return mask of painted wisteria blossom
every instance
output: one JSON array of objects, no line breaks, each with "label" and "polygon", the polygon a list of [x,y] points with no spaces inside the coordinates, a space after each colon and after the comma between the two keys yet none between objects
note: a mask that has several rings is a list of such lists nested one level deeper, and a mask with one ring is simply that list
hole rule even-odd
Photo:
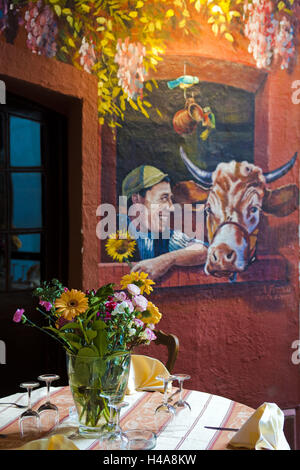
[{"label": "painted wisteria blossom", "polygon": [[123,42],[120,38],[117,43],[117,52],[115,56],[115,61],[119,66],[117,76],[119,80],[119,84],[128,96],[128,97],[135,100],[138,96],[143,97],[143,84],[146,78],[146,74],[143,62],[144,58],[146,55],[146,48],[140,43],[131,43],[128,36]]},{"label": "painted wisteria blossom", "polygon": [[281,62],[281,69],[288,68],[290,60],[294,57],[295,53],[294,36],[294,30],[292,25],[288,18],[284,16],[280,21],[275,18],[274,13],[274,4],[269,0],[253,0],[253,3],[245,3],[244,7],[244,11],[248,18],[245,23],[244,32],[249,41],[248,51],[252,54],[256,62],[257,68],[268,68],[272,63],[273,59],[280,58]]},{"label": "painted wisteria blossom", "polygon": [[28,48],[34,53],[48,57],[55,57],[57,50],[56,37],[58,33],[58,27],[55,15],[49,4],[44,6],[42,1],[40,0],[35,4],[30,2],[25,13],[25,28],[27,32],[27,39],[26,43]]},{"label": "painted wisteria blossom", "polygon": [[80,64],[86,72],[91,73],[92,68],[95,64],[97,59],[96,57],[95,50],[95,46],[84,37],[83,36],[81,46],[79,50],[80,60]]}]

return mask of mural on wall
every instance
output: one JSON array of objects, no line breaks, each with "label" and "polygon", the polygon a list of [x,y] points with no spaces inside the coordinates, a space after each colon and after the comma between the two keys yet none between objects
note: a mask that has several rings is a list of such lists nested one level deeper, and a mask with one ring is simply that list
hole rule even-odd
[{"label": "mural on wall", "polygon": [[[276,62],[280,63],[281,68],[289,70],[295,66],[296,56],[296,41],[300,4],[299,0],[136,0],[129,1],[117,0],[96,1],[81,0],[0,0],[0,31],[7,42],[14,43],[20,27],[26,30],[26,45],[33,53],[69,63],[96,76],[98,80],[99,94],[98,108],[100,125],[106,122],[113,127],[119,126],[118,121],[124,119],[124,112],[128,105],[148,117],[148,109],[152,108],[151,97],[152,88],[157,83],[146,83],[147,79],[162,61],[167,47],[167,42],[175,33],[177,39],[189,37],[191,41],[197,36],[201,37],[201,24],[206,23],[210,25],[217,41],[224,40],[236,46],[240,33],[248,40],[248,52],[253,55],[258,68],[267,68]],[[183,77],[174,77],[175,82],[169,86],[191,85],[183,81],[179,83],[175,80]]]},{"label": "mural on wall", "polygon": [[[192,61],[182,61],[182,74],[159,80],[153,78],[158,67],[162,67],[168,42],[172,38],[201,38],[201,24],[208,24],[217,41],[226,41],[236,47],[241,37],[247,41],[249,54],[253,56],[257,69],[266,71],[276,63],[289,74],[296,65],[296,43],[299,26],[300,0],[145,0],[121,1],[17,0],[0,0],[0,31],[7,42],[14,43],[18,30],[23,27],[26,35],[26,46],[35,54],[67,63],[96,76],[98,83],[98,124],[110,126],[116,142],[116,202],[120,195],[127,197],[129,206],[119,221],[125,229],[125,252],[117,233],[112,235],[120,245],[110,243],[108,254],[118,261],[134,260],[138,263],[131,269],[148,272],[154,279],[162,278],[173,266],[202,266],[207,275],[233,280],[255,260],[260,216],[262,212],[281,217],[288,216],[297,208],[298,187],[294,184],[272,191],[268,184],[279,179],[293,167],[297,156],[287,156],[287,161],[278,169],[265,174],[255,163],[255,94],[242,88],[206,81],[199,76]],[[184,223],[177,229],[175,206],[190,209],[191,227]],[[136,219],[128,217],[128,209],[136,204],[145,212]],[[197,221],[197,211],[202,214],[201,227]]]}]

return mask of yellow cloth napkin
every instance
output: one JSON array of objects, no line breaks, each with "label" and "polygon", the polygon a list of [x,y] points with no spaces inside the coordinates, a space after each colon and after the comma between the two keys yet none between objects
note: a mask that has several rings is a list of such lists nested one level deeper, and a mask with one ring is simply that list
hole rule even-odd
[{"label": "yellow cloth napkin", "polygon": [[60,434],[58,434],[50,437],[29,442],[23,446],[15,450],[79,450],[78,448],[71,440]]},{"label": "yellow cloth napkin", "polygon": [[168,377],[170,374],[164,365],[157,359],[142,355],[131,355],[131,361],[130,370],[128,384],[126,394],[131,394],[137,391],[163,391],[163,386],[162,381],[156,380],[156,376],[161,375]]},{"label": "yellow cloth napkin", "polygon": [[284,415],[281,409],[274,403],[263,403],[252,415],[230,441],[229,445],[233,447],[241,447],[258,450],[291,450],[283,432],[284,420]]}]

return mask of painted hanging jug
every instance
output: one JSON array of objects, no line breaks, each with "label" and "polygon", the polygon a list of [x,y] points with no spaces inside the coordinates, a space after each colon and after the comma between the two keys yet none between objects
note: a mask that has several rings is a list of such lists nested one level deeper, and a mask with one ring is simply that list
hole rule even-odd
[{"label": "painted hanging jug", "polygon": [[194,131],[198,123],[202,122],[204,118],[204,114],[203,110],[200,105],[195,102],[194,98],[187,98],[184,109],[178,111],[174,116],[173,121],[173,125],[175,132],[179,134],[179,135],[190,134]]}]

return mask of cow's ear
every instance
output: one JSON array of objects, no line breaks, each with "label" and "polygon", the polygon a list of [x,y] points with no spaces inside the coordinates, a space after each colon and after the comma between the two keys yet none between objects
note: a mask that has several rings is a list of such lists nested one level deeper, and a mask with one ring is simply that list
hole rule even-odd
[{"label": "cow's ear", "polygon": [[277,189],[273,190],[266,189],[265,196],[264,196],[262,208],[264,212],[272,214],[279,217],[283,217],[289,215],[298,208],[299,204],[299,191],[298,187],[294,183],[289,185],[283,186]]},{"label": "cow's ear", "polygon": [[191,180],[189,181],[183,181],[176,184],[172,189],[173,194],[175,203],[184,204],[205,203],[208,197],[209,193],[209,189],[203,187],[195,182]]}]

